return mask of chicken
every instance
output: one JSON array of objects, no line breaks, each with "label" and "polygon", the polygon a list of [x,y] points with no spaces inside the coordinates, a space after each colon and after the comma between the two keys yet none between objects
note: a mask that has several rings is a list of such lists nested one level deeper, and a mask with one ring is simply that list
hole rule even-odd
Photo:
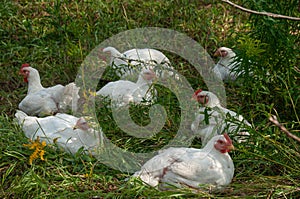
[{"label": "chicken", "polygon": [[110,82],[103,87],[98,91],[97,90],[96,95],[107,96],[119,105],[122,106],[129,104],[130,102],[135,103],[140,103],[145,100],[147,102],[151,102],[153,99],[153,92],[155,96],[155,92],[157,91],[150,87],[154,78],[155,78],[155,74],[153,70],[151,69],[142,69],[142,70],[136,83],[126,80],[120,80],[112,82]]},{"label": "chicken", "polygon": [[141,168],[141,170],[136,172],[133,176],[138,177],[144,182],[154,187],[159,186],[160,189],[166,189],[171,185],[180,188],[185,186],[198,189],[203,184],[211,185],[219,187],[227,185],[231,183],[234,173],[234,164],[228,152],[234,148],[231,140],[227,134],[214,136],[203,149],[189,148],[173,148],[173,147],[160,151],[158,155],[147,161]]},{"label": "chicken", "polygon": [[222,57],[220,59],[213,69],[215,75],[225,81],[234,81],[240,73],[241,72],[236,73],[238,72],[233,71],[234,68],[239,66],[241,63],[234,61],[236,55],[234,51],[232,49],[225,47],[220,47],[214,54],[214,56]]},{"label": "chicken", "polygon": [[235,139],[238,143],[245,142],[250,135],[247,130],[247,128],[251,127],[250,123],[243,118],[243,116],[239,115],[233,111],[232,111],[221,106],[220,102],[217,96],[211,92],[207,91],[203,91],[200,89],[194,93],[193,99],[194,98],[204,107],[200,107],[195,119],[191,126],[191,130],[199,137],[200,137],[202,142],[202,146],[205,146],[208,141],[215,135],[224,133],[225,131]]},{"label": "chicken", "polygon": [[64,87],[64,91],[59,103],[59,107],[58,107],[60,112],[66,112],[69,110],[73,110],[71,111],[76,112],[78,108],[78,103],[79,97],[80,99],[79,92],[80,88],[76,86],[77,85],[73,82],[68,84]]},{"label": "chicken", "polygon": [[110,64],[116,71],[117,75],[123,79],[136,80],[135,78],[143,68],[153,69],[157,72],[156,75],[164,78],[169,77],[165,75],[173,75],[172,69],[169,59],[161,52],[157,50],[145,48],[146,49],[132,49],[121,53],[113,47],[107,47],[103,49],[103,52],[110,52],[111,55]]},{"label": "chicken", "polygon": [[60,84],[52,87],[44,88],[41,83],[39,72],[34,68],[29,66],[29,64],[23,64],[19,72],[24,76],[24,81],[28,83],[28,89],[27,94],[23,100],[19,104],[19,109],[23,111],[27,114],[33,116],[43,116],[52,115],[56,113],[60,110],[65,111],[69,106],[75,109],[77,108],[77,102],[79,98],[78,92],[79,90],[74,83],[71,83],[65,87]]},{"label": "chicken", "polygon": [[86,150],[94,151],[95,147],[99,146],[100,140],[102,133],[90,128],[84,118],[78,118],[74,116],[68,114],[62,113],[58,113],[54,116],[48,116],[43,118],[39,118],[34,116],[29,116],[25,113],[23,111],[17,110],[15,116],[19,125],[21,126],[26,136],[27,137],[33,140],[39,136],[41,140],[45,140],[49,144],[53,144],[54,140],[57,144],[68,152],[74,154],[82,147]]}]

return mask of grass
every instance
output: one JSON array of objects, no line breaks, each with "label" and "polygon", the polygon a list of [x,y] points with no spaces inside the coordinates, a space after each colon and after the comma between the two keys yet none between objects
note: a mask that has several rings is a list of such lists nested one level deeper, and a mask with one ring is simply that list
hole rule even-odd
[{"label": "grass", "polygon": [[[251,17],[217,1],[198,1],[192,2],[176,0],[166,2],[162,1],[83,1],[79,0],[73,1],[12,1],[4,0],[0,5],[1,64],[0,69],[0,107],[2,111],[0,118],[0,147],[2,152],[0,156],[0,198],[183,198],[231,198],[235,197],[256,198],[298,198],[300,194],[300,154],[299,143],[287,137],[268,121],[268,114],[274,114],[293,133],[299,136],[300,123],[299,118],[299,84],[300,74],[295,67],[299,66],[299,25],[285,22],[290,32],[281,32],[286,40],[276,43],[286,43],[290,50],[285,50],[283,46],[276,46],[277,51],[272,51],[273,44],[258,35],[266,30],[265,27],[281,27],[277,22],[263,18],[265,23],[260,23],[256,28],[251,26]],[[189,189],[160,192],[135,180],[125,181],[131,174],[113,169],[96,159],[79,151],[73,156],[52,145],[45,146],[45,161],[36,160],[29,166],[29,157],[33,151],[23,146],[28,140],[13,120],[17,105],[26,94],[26,86],[17,72],[22,63],[29,63],[40,71],[44,87],[59,84],[65,84],[74,81],[79,66],[92,49],[104,40],[122,31],[142,27],[163,27],[183,32],[200,43],[211,55],[218,46],[236,47],[244,58],[251,58],[256,76],[242,79],[243,84],[226,84],[227,99],[228,107],[241,113],[254,126],[250,131],[252,137],[247,144],[236,146],[237,150],[231,153],[235,166],[235,176],[229,187],[219,192],[195,192]],[[180,120],[180,108],[174,95],[166,89],[157,88],[162,92],[159,102],[166,108],[168,117],[164,127],[157,135],[150,139],[141,140],[121,132],[114,122],[111,111],[104,106],[98,106],[97,115],[100,123],[107,137],[118,146],[131,152],[143,152],[157,150],[167,144],[176,134]],[[207,87],[192,65],[176,55],[166,52],[177,70],[186,77],[194,89]],[[145,124],[149,119],[147,113],[148,109],[144,107],[132,107],[131,114],[136,124]],[[201,144],[196,138],[191,145],[199,148]],[[108,71],[106,77],[109,81],[111,76]],[[266,76],[265,70],[271,74]],[[284,54],[286,59],[281,60]]]}]

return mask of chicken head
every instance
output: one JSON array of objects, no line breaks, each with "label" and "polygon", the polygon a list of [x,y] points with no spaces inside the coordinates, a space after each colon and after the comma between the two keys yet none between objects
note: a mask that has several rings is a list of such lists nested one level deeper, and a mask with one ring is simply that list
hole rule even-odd
[{"label": "chicken head", "polygon": [[214,54],[215,57],[224,57],[229,56],[227,55],[233,53],[232,49],[225,47],[221,47],[219,48],[218,48]]},{"label": "chicken head", "polygon": [[29,67],[31,66],[27,63],[24,64],[23,63],[20,69],[20,74],[23,75],[24,79],[24,82],[28,83],[28,79],[30,72],[28,69],[28,67]]},{"label": "chicken head", "polygon": [[224,138],[219,139],[215,142],[214,147],[219,151],[222,153],[230,152],[230,151],[234,149],[234,147],[232,143],[232,141],[228,135],[229,134],[224,133]]},{"label": "chicken head", "polygon": [[147,81],[150,81],[154,79],[156,76],[156,75],[153,69],[143,69],[141,75],[142,73],[142,77]]}]

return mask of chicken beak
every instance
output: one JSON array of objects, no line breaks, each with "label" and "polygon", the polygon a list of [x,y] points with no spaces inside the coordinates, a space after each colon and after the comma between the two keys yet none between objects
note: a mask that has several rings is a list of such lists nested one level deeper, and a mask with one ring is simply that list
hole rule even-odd
[{"label": "chicken beak", "polygon": [[153,80],[157,80],[158,79],[156,74],[154,73],[153,72],[152,78]]},{"label": "chicken beak", "polygon": [[221,56],[221,53],[219,49],[214,53],[215,58],[216,57]]},{"label": "chicken beak", "polygon": [[236,148],[231,144],[227,146],[227,149],[230,150],[234,150]]},{"label": "chicken beak", "polygon": [[191,99],[191,100],[195,100],[198,101],[197,98],[196,94],[195,96],[194,94]]},{"label": "chicken beak", "polygon": [[21,69],[19,72],[19,74],[23,76],[24,80],[24,82],[28,82],[28,78],[29,72],[27,71],[25,71]]},{"label": "chicken beak", "polygon": [[84,118],[82,118],[78,119],[78,120],[75,125],[74,124],[73,130],[80,129],[84,131],[88,130],[89,128],[89,126],[87,122],[86,122]]},{"label": "chicken beak", "polygon": [[24,70],[20,69],[19,72],[20,75],[26,76],[26,72],[25,74]]}]

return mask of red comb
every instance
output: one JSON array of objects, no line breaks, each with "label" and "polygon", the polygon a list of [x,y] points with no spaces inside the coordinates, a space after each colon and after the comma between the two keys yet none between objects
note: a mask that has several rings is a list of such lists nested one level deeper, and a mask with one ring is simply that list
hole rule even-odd
[{"label": "red comb", "polygon": [[22,65],[19,72],[21,74],[24,76],[24,82],[26,82],[27,84],[28,80],[28,79],[26,75],[23,71],[22,69],[26,67],[27,67],[31,66],[27,63],[26,63],[22,64]]},{"label": "red comb", "polygon": [[194,94],[197,95],[201,92],[202,92],[202,89],[197,89],[199,90],[196,90]]},{"label": "red comb", "polygon": [[228,144],[232,144],[232,140],[230,138],[227,133],[225,133],[223,134],[228,143]]},{"label": "red comb", "polygon": [[199,89],[195,91],[193,95],[193,98],[197,98],[196,97],[200,92],[202,92],[202,89]]},{"label": "red comb", "polygon": [[24,63],[23,65],[22,63],[21,69],[25,67],[29,67],[30,65],[28,63]]}]

